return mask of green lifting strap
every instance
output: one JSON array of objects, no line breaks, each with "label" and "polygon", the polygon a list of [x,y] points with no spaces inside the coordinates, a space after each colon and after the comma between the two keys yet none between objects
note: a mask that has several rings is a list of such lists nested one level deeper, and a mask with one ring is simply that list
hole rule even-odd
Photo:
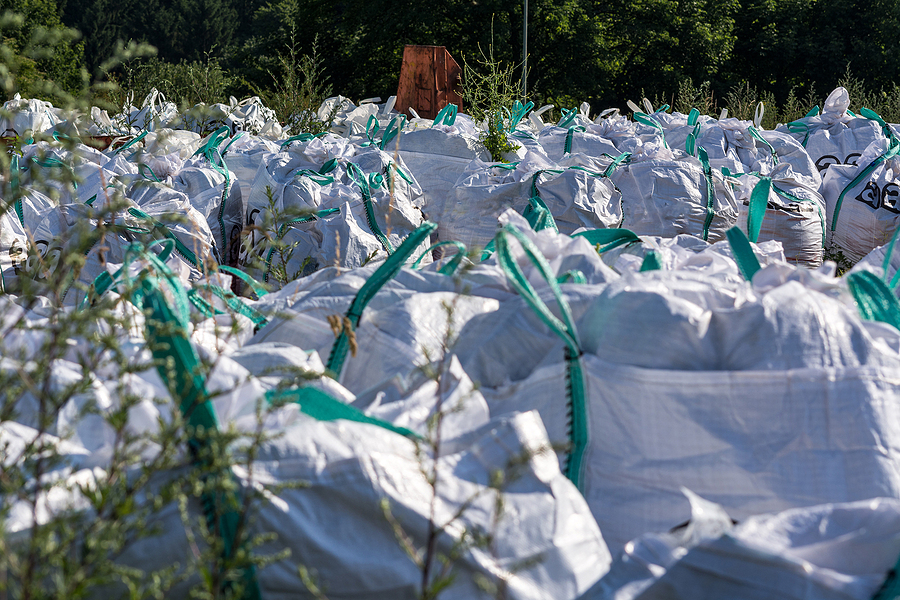
[{"label": "green lifting strap", "polygon": [[24,228],[24,217],[23,202],[21,196],[20,178],[19,173],[20,169],[19,164],[19,156],[15,154],[10,158],[10,180],[11,196],[14,201],[13,206],[20,223]]},{"label": "green lifting strap", "polygon": [[465,245],[460,242],[451,240],[447,240],[438,242],[432,245],[422,253],[414,262],[411,267],[413,269],[418,269],[422,260],[427,255],[437,248],[451,245],[456,248],[456,252],[452,258],[444,265],[439,269],[439,273],[450,276],[455,274],[461,263],[462,259],[465,255],[467,250]]},{"label": "green lifting strap", "polygon": [[691,130],[686,139],[685,146],[685,150],[689,155],[697,157],[697,146],[696,141],[701,129],[701,125],[698,123],[694,125],[692,132]]},{"label": "green lifting strap", "polygon": [[668,149],[669,147],[666,141],[665,133],[661,125],[654,119],[642,112],[637,111],[633,113],[634,120],[646,125],[650,126],[656,129],[662,140],[664,147]]},{"label": "green lifting strap", "polygon": [[786,124],[787,128],[791,133],[798,134],[802,133],[804,137],[801,144],[805,149],[809,138],[810,132],[809,134],[810,129],[808,125],[800,121],[796,121]]},{"label": "green lifting strap", "polygon": [[564,147],[564,154],[568,154],[572,152],[571,151],[573,141],[573,137],[575,132],[585,132],[586,128],[582,126],[570,126],[567,130]]},{"label": "green lifting strap", "polygon": [[815,206],[819,215],[822,233],[822,247],[824,248],[826,241],[826,218],[821,205],[817,202],[811,199],[799,197],[773,184],[772,187],[776,194],[790,201],[813,203]]},{"label": "green lifting strap", "polygon": [[[423,243],[428,240],[432,232],[437,228],[436,224],[426,221],[407,237],[397,250],[389,256],[385,262],[374,272],[356,294],[346,314],[354,331],[357,327],[364,309],[378,291],[389,281],[397,275],[416,249]],[[332,347],[327,364],[327,369],[339,380],[349,347],[349,339],[346,332],[342,330],[337,337]]]},{"label": "green lifting strap", "polygon": [[650,250],[645,256],[639,271],[644,272],[658,270],[662,269],[661,255],[655,250]]},{"label": "green lifting strap", "polygon": [[381,143],[377,146],[381,149],[384,150],[387,146],[402,130],[406,123],[406,118],[404,114],[391,120],[383,133]]},{"label": "green lifting strap", "polygon": [[747,281],[751,281],[756,272],[761,268],[758,260],[745,234],[737,227],[733,227],[726,232],[726,236],[732,251],[732,253],[741,273]]},{"label": "green lifting strap", "polygon": [[[355,163],[347,162],[347,174],[358,186],[362,195],[367,224],[388,255],[393,254],[394,249],[390,242],[381,230],[376,221],[372,199],[371,188],[379,186],[383,179],[380,174],[372,174],[372,179],[368,178]],[[380,182],[374,178],[381,178]]]},{"label": "green lifting strap", "polygon": [[586,284],[587,280],[582,270],[575,269],[567,271],[556,278],[557,282],[561,284],[570,282],[578,284]]},{"label": "green lifting strap", "polygon": [[[568,433],[570,444],[565,472],[567,477],[582,491],[584,459],[589,437],[584,379],[580,358],[582,351],[569,307],[546,259],[535,245],[515,226],[508,224],[499,230],[495,238],[498,262],[510,283],[538,316],[565,344],[565,355],[567,370],[566,392],[569,427]],[[548,284],[555,298],[562,318],[557,318],[545,304],[521,270],[511,252],[510,246],[511,238],[516,238],[527,256]]]},{"label": "green lifting strap", "polygon": [[759,181],[753,189],[749,202],[747,224],[748,237],[750,242],[757,243],[762,224],[768,204],[769,195],[772,188],[772,180],[768,177],[761,177]]},{"label": "green lifting strap", "polygon": [[281,404],[294,403],[298,405],[301,412],[319,421],[332,421],[340,419],[375,425],[412,439],[420,439],[419,435],[406,428],[398,427],[388,422],[368,416],[355,407],[343,403],[329,395],[315,388],[309,387],[303,387],[287,390],[271,390],[265,393],[265,400],[270,404]]},{"label": "green lifting strap", "polygon": [[856,302],[858,310],[862,318],[867,320],[887,323],[900,330],[900,303],[885,282],[869,271],[859,271],[847,274],[848,287]]},{"label": "green lifting strap", "polygon": [[142,140],[149,134],[149,130],[144,130],[144,131],[122,146],[113,152],[117,155],[122,153],[129,148]]},{"label": "green lifting strap", "polygon": [[688,115],[687,124],[690,126],[694,126],[699,124],[698,122],[700,114],[700,110],[696,108],[692,108]]},{"label": "green lifting strap", "polygon": [[220,199],[217,217],[221,239],[221,250],[217,254],[221,257],[228,257],[228,247],[229,241],[224,220],[224,215],[229,192],[231,187],[231,175],[218,148],[230,135],[230,128],[224,125],[209,136],[205,144],[198,149],[194,156],[203,155],[216,171],[224,177],[223,191]]},{"label": "green lifting strap", "polygon": [[765,139],[755,127],[751,125],[748,127],[748,131],[754,139],[760,142],[767,147],[770,153],[772,159],[775,165],[779,163],[777,153],[769,141]]},{"label": "green lifting strap", "polygon": [[439,125],[446,125],[450,126],[454,125],[458,112],[458,108],[456,104],[448,104],[439,111],[432,124],[432,127]]},{"label": "green lifting strap", "polygon": [[583,237],[592,245],[598,247],[598,253],[602,253],[624,245],[630,245],[641,242],[640,238],[633,232],[627,229],[594,229],[578,232],[571,237]]},{"label": "green lifting strap", "polygon": [[[201,432],[218,430],[218,425],[214,409],[208,400],[208,396],[198,357],[188,338],[186,322],[170,309],[165,297],[152,278],[145,278],[142,284],[143,291],[140,305],[150,313],[146,321],[148,339],[160,375],[173,399],[178,403],[180,411],[193,432],[188,444],[193,463],[203,476],[234,477],[229,471],[213,472],[203,453],[211,451],[209,438]],[[240,553],[236,543],[237,532],[241,517],[234,507],[241,505],[234,491],[213,493],[205,492],[200,496],[208,527],[223,541],[222,557],[226,562]],[[254,565],[238,569],[236,576],[230,570],[223,582],[221,591],[226,595],[240,581],[243,585],[242,600],[259,600],[261,596]]]},{"label": "green lifting strap", "polygon": [[818,105],[815,105],[805,116],[805,118],[813,117],[814,116],[818,116],[820,113],[820,109]]},{"label": "green lifting strap", "polygon": [[154,232],[158,232],[165,238],[171,239],[174,243],[176,252],[192,265],[202,272],[204,271],[204,266],[199,260],[192,250],[186,247],[183,242],[168,229],[165,225],[141,210],[135,207],[129,207],[128,212],[133,216],[145,220],[149,222]]},{"label": "green lifting strap", "polygon": [[533,109],[534,103],[530,101],[523,105],[520,101],[516,100],[513,105],[513,109],[509,117],[509,131],[511,132],[515,131],[516,127],[527,114],[527,113]]},{"label": "green lifting strap", "polygon": [[577,111],[574,107],[573,109],[562,109],[562,116],[560,120],[557,124],[558,127],[567,128],[573,123],[577,115]]},{"label": "green lifting strap", "polygon": [[707,208],[706,206],[707,215],[704,223],[702,239],[708,241],[709,230],[714,216],[715,188],[707,152],[703,147],[698,148],[698,159],[701,163],[707,186]]},{"label": "green lifting strap", "polygon": [[255,295],[259,298],[268,294],[268,290],[264,286],[249,275],[238,269],[224,265],[220,265],[219,270],[237,277],[246,283],[251,288]]}]

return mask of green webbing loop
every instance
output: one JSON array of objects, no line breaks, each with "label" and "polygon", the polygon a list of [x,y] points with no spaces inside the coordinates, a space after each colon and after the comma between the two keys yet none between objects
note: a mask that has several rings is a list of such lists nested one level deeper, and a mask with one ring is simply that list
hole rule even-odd
[{"label": "green webbing loop", "polygon": [[238,269],[224,265],[220,265],[219,270],[230,274],[237,277],[249,285],[249,286],[257,297],[260,298],[268,293],[264,286],[249,275]]},{"label": "green webbing loop", "polygon": [[514,161],[516,162],[504,163],[500,163],[492,164],[490,168],[499,168],[505,170],[515,170],[521,161]]},{"label": "green webbing loop", "polygon": [[[140,306],[150,312],[146,322],[148,340],[160,375],[193,433],[188,443],[194,466],[199,469],[204,478],[213,475],[233,477],[228,471],[213,473],[203,453],[211,451],[209,439],[203,435],[204,431],[216,431],[218,427],[215,411],[209,401],[199,359],[188,338],[187,325],[172,312],[164,296],[157,288],[158,283],[149,278],[143,281]],[[200,496],[208,527],[219,536],[223,543],[223,560],[232,559],[239,552],[235,545],[240,516],[234,507],[240,505],[234,491],[213,493],[205,492]],[[261,596],[253,565],[240,569],[238,577],[245,584],[243,600],[258,600]],[[233,575],[228,575],[223,582],[223,594],[237,583]]]},{"label": "green webbing loop", "polygon": [[376,116],[371,114],[368,120],[365,133],[369,141],[360,145],[364,147],[376,144],[374,137],[380,129],[380,125]]},{"label": "green webbing loop", "polygon": [[633,113],[634,120],[646,125],[650,126],[656,129],[662,140],[664,148],[669,148],[665,138],[665,133],[661,125],[655,120],[645,113],[637,111]]},{"label": "green webbing loop", "polygon": [[778,157],[776,152],[774,148],[759,132],[753,125],[748,127],[748,131],[754,139],[762,143],[769,149],[770,153],[775,165],[779,164],[778,163]]},{"label": "green webbing loop", "polygon": [[889,124],[884,121],[877,113],[867,108],[862,108],[860,112],[865,118],[876,121],[880,125],[884,136],[892,141],[896,140],[897,138]]},{"label": "green webbing loop", "polygon": [[644,272],[658,270],[662,269],[661,255],[655,250],[650,250],[645,256],[639,271]]},{"label": "green webbing loop", "polygon": [[630,158],[632,154],[629,152],[624,152],[615,158],[612,162],[604,171],[602,175],[605,177],[610,177],[615,170],[619,166],[623,163],[627,162]]},{"label": "green webbing loop", "polygon": [[265,393],[265,398],[269,404],[276,403],[280,404],[293,403],[298,404],[301,412],[319,421],[332,421],[340,419],[375,425],[412,439],[421,438],[417,434],[408,429],[395,426],[388,422],[368,416],[355,407],[343,403],[318,389],[310,387],[303,387],[287,390],[271,390]]},{"label": "green webbing loop", "polygon": [[737,227],[733,227],[726,232],[726,236],[732,251],[732,253],[741,273],[747,281],[751,281],[756,272],[761,268],[759,262],[754,253],[749,241],[742,231]]},{"label": "green webbing loop", "polygon": [[822,247],[825,247],[826,237],[826,218],[821,205],[813,200],[805,198],[801,198],[791,193],[784,190],[773,184],[772,187],[776,194],[790,201],[813,203],[816,207],[817,211],[819,215],[822,233]]},{"label": "green webbing loop", "polygon": [[414,185],[415,183],[411,176],[405,173],[397,164],[392,161],[391,160],[385,168],[385,173],[390,179],[392,171],[396,173],[410,185]]},{"label": "green webbing loop", "polygon": [[[151,180],[157,183],[162,183],[150,166],[144,163],[140,163],[138,166],[138,171],[140,175],[146,179]],[[149,176],[147,173],[148,170]]]},{"label": "green webbing loop", "polygon": [[576,131],[582,132],[586,131],[586,128],[582,126],[570,126],[567,130],[564,147],[564,154],[570,154],[573,140],[573,136]]},{"label": "green webbing loop", "polygon": [[696,108],[692,108],[688,115],[687,124],[690,126],[694,126],[699,124],[698,121],[700,115],[700,111]]},{"label": "green webbing loop", "polygon": [[224,148],[221,149],[221,156],[224,157],[229,150],[231,145],[240,138],[244,136],[246,132],[241,131],[234,133],[234,135],[229,141]]},{"label": "green webbing loop", "polygon": [[455,123],[458,111],[457,105],[453,104],[448,104],[439,111],[433,122],[432,127],[441,124],[451,126]]},{"label": "green webbing loop", "polygon": [[148,221],[151,226],[153,231],[157,231],[164,237],[170,239],[174,242],[176,251],[192,265],[202,272],[204,271],[204,266],[194,253],[194,252],[185,246],[182,241],[169,230],[166,226],[138,208],[134,207],[129,207],[128,212],[133,216]]},{"label": "green webbing loop", "polygon": [[880,279],[872,273],[867,271],[851,272],[847,277],[849,289],[855,300],[861,317],[866,320],[888,323],[900,330],[900,304],[889,287]]},{"label": "green webbing loop", "polygon": [[206,141],[192,156],[197,156],[201,155],[207,157],[213,163],[212,156],[225,138],[229,137],[230,133],[230,129],[224,125],[209,135]]},{"label": "green webbing loop", "polygon": [[704,241],[708,241],[709,229],[715,213],[714,211],[715,191],[712,175],[707,152],[703,147],[698,148],[698,158],[701,163],[707,186],[707,215],[704,224],[702,238]]},{"label": "green webbing loop", "polygon": [[[357,327],[363,311],[368,303],[383,286],[397,275],[413,253],[421,244],[427,240],[433,231],[437,228],[436,224],[425,221],[405,239],[396,252],[392,253],[387,259],[369,278],[356,294],[346,314],[354,331]],[[342,330],[337,337],[332,347],[327,364],[327,369],[333,373],[335,378],[339,380],[349,346],[349,339],[346,331]]]},{"label": "green webbing loop", "polygon": [[520,101],[516,100],[513,105],[513,109],[509,117],[509,131],[513,132],[521,121],[534,106],[534,103],[530,101],[527,104],[523,105]]},{"label": "green webbing loop", "polygon": [[787,127],[790,132],[796,134],[803,133],[804,137],[801,144],[805,149],[809,136],[809,126],[805,123],[798,121],[787,123]]},{"label": "green webbing loop", "polygon": [[556,281],[561,284],[570,282],[578,284],[586,284],[587,282],[586,276],[584,275],[583,271],[575,269],[567,271],[556,278]]},{"label": "green webbing loop", "polygon": [[872,161],[867,167],[860,171],[848,185],[844,189],[839,196],[835,206],[830,230],[834,233],[838,219],[843,200],[848,191],[852,189],[867,179],[881,163],[897,156],[900,151],[900,140],[892,134],[889,138],[889,146],[887,150]]},{"label": "green webbing loop", "polygon": [[574,109],[562,109],[562,116],[560,120],[557,124],[558,127],[567,128],[573,123],[577,114],[577,109],[573,108]]},{"label": "green webbing loop", "polygon": [[371,194],[370,181],[358,166],[354,163],[348,161],[347,166],[347,173],[360,189],[362,195],[367,223],[370,229],[382,246],[386,253],[390,256],[394,251],[393,247],[378,225],[375,217]]},{"label": "green webbing loop", "polygon": [[384,150],[389,143],[398,135],[405,125],[406,121],[405,115],[401,115],[396,117],[390,121],[382,136],[382,139],[379,148]]},{"label": "green webbing loop", "polygon": [[540,197],[539,191],[537,187],[537,181],[540,175],[546,172],[555,173],[560,173],[563,171],[553,170],[540,170],[535,173],[532,178],[531,195],[529,199],[529,203],[523,211],[523,215],[535,231],[540,231],[546,229],[551,229],[558,233],[558,228],[552,215],[549,209]]},{"label": "green webbing loop", "polygon": [[699,135],[702,126],[698,123],[694,125],[692,132],[691,130],[686,139],[685,146],[685,151],[690,155],[696,157],[697,153],[696,140]]},{"label": "green webbing loop", "polygon": [[308,142],[318,136],[316,136],[310,133],[302,133],[288,138],[280,144],[281,151],[282,150],[294,142],[298,141],[302,143]]},{"label": "green webbing loop", "polygon": [[423,258],[437,248],[450,245],[456,247],[456,252],[452,258],[443,266],[439,270],[440,273],[447,275],[453,275],[456,271],[466,253],[466,246],[460,242],[451,240],[447,240],[433,244],[416,259],[411,266],[412,269],[418,269]]},{"label": "green webbing loop", "polygon": [[[215,285],[209,284],[202,284],[197,286],[201,289],[207,290],[222,300],[232,311],[250,319],[253,323],[256,329],[258,329],[268,324],[268,319],[261,313],[245,303],[232,292]],[[191,292],[197,292],[194,288]]]},{"label": "green webbing loop", "polygon": [[[508,224],[499,230],[495,238],[498,263],[512,286],[539,317],[566,344],[565,353],[567,372],[567,407],[570,419],[569,440],[571,445],[566,466],[566,475],[578,488],[582,489],[582,471],[584,455],[588,441],[588,430],[584,378],[580,361],[581,352],[580,343],[569,307],[546,259],[535,245],[515,226]],[[557,318],[542,300],[519,267],[510,250],[510,237],[516,238],[527,256],[550,287],[562,318]]]},{"label": "green webbing loop", "polygon": [[820,109],[818,105],[816,105],[806,114],[804,118],[807,118],[817,116],[820,114]]},{"label": "green webbing loop", "polygon": [[764,218],[772,185],[772,180],[768,177],[761,177],[759,181],[754,187],[749,201],[747,225],[748,238],[750,242],[757,243],[762,223]]},{"label": "green webbing loop", "polygon": [[307,177],[312,181],[323,187],[335,182],[335,178],[331,176],[324,176],[317,171],[314,171],[310,169],[300,169],[293,173],[292,178]]},{"label": "green webbing loop", "polygon": [[19,173],[19,156],[14,154],[10,160],[10,180],[11,196],[14,201],[13,206],[20,223],[24,228],[24,215],[23,202],[21,196],[21,191]]},{"label": "green webbing loop", "polygon": [[133,145],[141,141],[149,132],[149,130],[144,130],[143,132],[113,152],[116,155],[120,154]]},{"label": "green webbing loop", "polygon": [[595,229],[578,232],[571,237],[583,237],[592,245],[597,247],[598,253],[602,253],[620,246],[640,243],[640,239],[633,231],[626,229]]}]

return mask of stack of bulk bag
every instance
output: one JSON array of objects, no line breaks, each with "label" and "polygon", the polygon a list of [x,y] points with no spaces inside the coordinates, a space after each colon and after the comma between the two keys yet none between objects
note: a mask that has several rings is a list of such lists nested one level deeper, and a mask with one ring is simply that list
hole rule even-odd
[{"label": "stack of bulk bag", "polygon": [[525,160],[509,165],[480,165],[473,163],[472,168],[455,186],[445,215],[439,222],[438,237],[442,240],[454,240],[462,242],[467,248],[486,247],[493,237],[499,216],[510,208],[526,215],[547,211],[561,232],[570,233],[582,227],[595,228],[611,228],[620,226],[622,219],[622,198],[609,174],[616,167],[606,160],[607,169],[602,173],[578,166],[568,168],[549,162],[537,153],[529,152]]},{"label": "stack of bulk bag", "polygon": [[739,210],[732,189],[718,170],[711,167],[704,149],[699,150],[699,159],[656,146],[644,145],[638,147],[628,162],[615,170],[611,176],[612,181],[621,192],[623,204],[623,226],[639,235],[658,235],[668,237],[686,233],[711,242],[723,239],[725,231],[736,224]]},{"label": "stack of bulk bag", "polygon": [[0,137],[19,137],[23,139],[31,135],[42,133],[52,128],[63,120],[59,113],[59,109],[54,108],[51,103],[36,99],[24,99],[17,93],[12,99],[5,102],[2,108],[4,114],[11,117],[0,117]]},{"label": "stack of bulk bag", "polygon": [[863,108],[862,113],[870,119],[882,125],[883,136],[871,144],[863,153],[856,165],[833,165],[828,168],[823,181],[822,193],[826,200],[829,243],[837,247],[853,262],[857,262],[872,250],[887,243],[895,232],[900,221],[900,158],[896,157],[900,149],[900,140],[883,120],[874,113]]},{"label": "stack of bulk bag", "polygon": [[816,268],[822,264],[826,237],[826,218],[825,201],[816,189],[804,184],[804,178],[797,176],[788,163],[779,163],[767,176],[759,177],[748,173],[740,178],[741,184],[737,191],[740,213],[738,224],[752,242],[774,240],[782,244],[786,261],[811,268]]},{"label": "stack of bulk bag", "polygon": [[[281,153],[262,163],[252,187],[247,209],[250,232],[243,246],[242,263],[258,270],[262,279],[268,280],[274,264],[285,268],[287,279],[330,265],[352,268],[392,254],[406,236],[423,222],[422,213],[417,207],[422,195],[421,189],[402,164],[398,164],[386,153],[375,147],[366,147],[348,159],[332,159],[314,170],[303,166],[308,164],[306,157],[289,158]],[[270,211],[267,188],[273,193],[275,215]],[[273,178],[281,181],[272,189]]]}]

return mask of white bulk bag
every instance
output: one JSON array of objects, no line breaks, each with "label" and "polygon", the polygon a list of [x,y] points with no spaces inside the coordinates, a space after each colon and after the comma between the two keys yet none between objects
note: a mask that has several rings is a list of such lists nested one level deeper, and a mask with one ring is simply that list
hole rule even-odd
[{"label": "white bulk bag", "polygon": [[631,162],[616,169],[611,176],[612,181],[621,192],[623,205],[623,221],[621,226],[641,235],[658,235],[668,237],[688,233],[710,242],[723,240],[725,232],[737,222],[738,207],[732,190],[720,172],[694,157],[674,154],[670,151],[656,147],[650,152],[632,155]]},{"label": "white bulk bag", "polygon": [[[788,163],[780,163],[765,180],[750,174],[741,177],[741,185],[737,192],[740,209],[738,224],[752,242],[775,240],[782,244],[786,261],[814,269],[822,264],[826,233],[826,219],[825,202],[821,195],[801,182]],[[749,232],[757,215],[750,214],[760,210],[762,219],[756,230]],[[762,186],[755,197],[756,186]]]},{"label": "white bulk bag", "polygon": [[864,152],[857,165],[834,165],[828,169],[823,182],[822,193],[826,201],[829,243],[839,247],[852,262],[860,260],[873,249],[887,243],[895,232],[900,221],[900,159],[895,155],[900,148],[900,141],[895,138],[874,141]]},{"label": "white bulk bag", "polygon": [[692,513],[690,524],[672,532],[647,534],[629,543],[624,554],[615,560],[608,574],[583,596],[582,600],[649,600],[653,598],[684,600],[708,596],[744,600],[773,597],[795,600],[868,600],[875,595],[900,553],[900,504],[896,499],[880,498],[850,503],[830,504],[794,509],[775,514],[756,515],[734,526],[724,509],[686,491],[691,501]]}]

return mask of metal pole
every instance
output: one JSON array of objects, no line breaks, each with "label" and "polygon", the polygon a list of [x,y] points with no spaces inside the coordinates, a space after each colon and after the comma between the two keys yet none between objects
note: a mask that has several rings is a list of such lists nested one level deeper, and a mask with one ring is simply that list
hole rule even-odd
[{"label": "metal pole", "polygon": [[523,25],[523,39],[522,84],[522,101],[525,102],[527,98],[527,76],[528,40],[528,0],[524,0]]}]

